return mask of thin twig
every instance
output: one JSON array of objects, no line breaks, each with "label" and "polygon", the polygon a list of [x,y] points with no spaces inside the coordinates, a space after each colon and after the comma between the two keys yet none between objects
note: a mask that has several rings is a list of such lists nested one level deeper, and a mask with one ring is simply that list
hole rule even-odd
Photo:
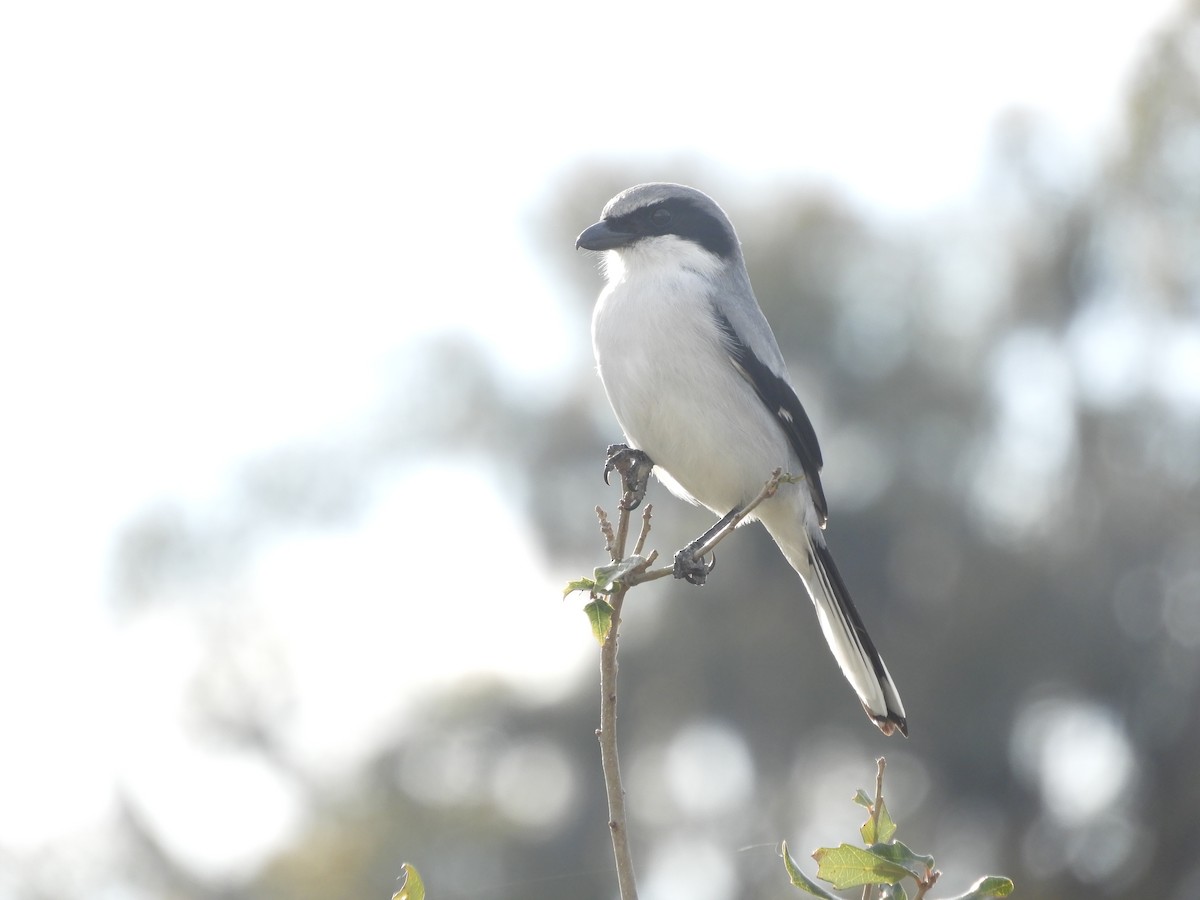
[{"label": "thin twig", "polygon": [[[782,470],[777,468],[757,495],[736,513],[723,528],[714,534],[695,551],[695,557],[700,558],[708,554],[750,514],[760,504],[771,497],[777,492],[779,483],[787,476],[782,475]],[[627,574],[623,582],[631,587],[635,585],[674,575],[674,565]]]},{"label": "thin twig", "polygon": [[776,468],[759,493],[731,519],[725,528],[715,534],[704,544],[696,550],[696,556],[701,557],[711,552],[721,540],[729,534],[760,504],[771,497],[777,492],[778,486],[783,477],[781,468]]},{"label": "thin twig", "polygon": [[[629,844],[623,784],[620,769],[617,738],[617,661],[618,639],[623,602],[631,584],[626,577],[609,599],[612,610],[609,630],[601,650],[601,724],[597,734],[601,751],[602,768],[607,793],[609,824],[621,900],[637,900],[637,889],[631,849]],[[615,564],[623,559],[628,532],[630,511],[624,501],[618,505],[618,521],[615,534],[610,527],[606,535],[610,557]],[[637,546],[639,553],[649,528],[649,505],[643,514],[643,523]],[[654,553],[643,565],[628,575],[635,575],[654,561]],[[629,495],[630,485],[622,472],[623,493]]]},{"label": "thin twig", "polygon": [[652,504],[647,504],[644,509],[642,516],[642,523],[638,537],[633,551],[634,555],[640,555],[643,551],[645,542],[649,535],[651,528]]},{"label": "thin twig", "polygon": [[600,525],[601,531],[605,539],[605,550],[609,553],[614,562],[619,558],[616,554],[614,543],[615,539],[612,527],[606,512],[601,506],[597,505],[595,509]]},{"label": "thin twig", "polygon": [[[622,586],[611,597],[612,614],[610,628],[601,651],[601,725],[597,735],[600,743],[603,773],[607,792],[609,823],[621,900],[637,900],[637,891],[632,856],[628,836],[624,793],[618,756],[616,723],[617,715],[617,650],[621,611],[628,586]],[[621,522],[627,521],[628,511],[621,510]]]},{"label": "thin twig", "polygon": [[872,816],[874,831],[877,837],[879,833],[879,821],[883,804],[883,785],[884,773],[886,765],[886,759],[881,756],[877,760],[876,788]]},{"label": "thin twig", "polygon": [[[883,781],[886,759],[882,756],[876,759],[877,767],[875,797],[870,811],[872,826],[872,832],[877,843],[879,836],[879,823],[883,801]],[[875,884],[866,884],[863,889],[862,900],[873,900],[875,893]]]},{"label": "thin twig", "polygon": [[[654,550],[644,561],[623,576],[608,600],[612,609],[609,630],[601,650],[601,725],[597,731],[608,802],[609,823],[621,900],[637,900],[637,891],[627,827],[624,792],[620,770],[616,729],[617,711],[617,650],[622,607],[627,591],[637,584],[674,574],[674,566],[651,570],[650,566],[659,556]],[[606,549],[614,563],[624,560],[631,515],[624,498],[631,495],[631,485],[626,472],[622,472],[623,495],[615,531],[603,509],[597,506],[597,513],[606,542]],[[782,478],[780,469],[776,469],[761,491],[720,530],[708,539],[698,550],[698,557],[707,554],[763,501],[774,495]],[[651,528],[651,505],[646,505],[633,553],[641,555]]]},{"label": "thin twig", "polygon": [[629,526],[629,515],[630,511],[626,506],[625,498],[631,495],[629,486],[625,484],[625,473],[622,471],[622,480],[625,490],[622,500],[618,505],[618,519],[616,529],[616,537],[613,550],[613,561],[617,562],[624,558]]},{"label": "thin twig", "polygon": [[914,900],[923,900],[928,892],[934,887],[941,875],[941,871],[936,869],[928,873],[926,879],[918,881],[918,888],[917,892],[914,896]]}]

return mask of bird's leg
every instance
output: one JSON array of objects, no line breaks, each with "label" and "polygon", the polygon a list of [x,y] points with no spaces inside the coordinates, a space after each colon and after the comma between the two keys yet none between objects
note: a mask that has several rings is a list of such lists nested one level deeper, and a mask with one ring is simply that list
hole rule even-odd
[{"label": "bird's leg", "polygon": [[742,511],[742,507],[736,507],[718,521],[702,535],[677,552],[674,558],[674,578],[685,580],[694,585],[703,585],[708,575],[715,569],[716,561],[715,551],[711,552],[711,562],[706,563],[699,553],[709,540],[726,528]]},{"label": "bird's leg", "polygon": [[605,483],[609,484],[609,476],[614,470],[621,476],[624,493],[619,505],[622,510],[633,510],[640,505],[646,494],[649,479],[654,463],[646,453],[625,444],[612,444],[607,448],[603,474]]}]

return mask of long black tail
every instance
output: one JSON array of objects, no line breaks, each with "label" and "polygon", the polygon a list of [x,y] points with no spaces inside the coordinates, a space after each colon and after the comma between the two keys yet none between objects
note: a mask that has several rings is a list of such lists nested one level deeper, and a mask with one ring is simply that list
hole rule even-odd
[{"label": "long black tail", "polygon": [[898,730],[907,737],[907,722],[902,701],[883,660],[870,637],[825,543],[802,527],[795,530],[805,532],[802,546],[796,546],[773,535],[791,564],[801,576],[816,608],[823,634],[843,673],[857,694],[866,712],[884,733],[889,735]]}]

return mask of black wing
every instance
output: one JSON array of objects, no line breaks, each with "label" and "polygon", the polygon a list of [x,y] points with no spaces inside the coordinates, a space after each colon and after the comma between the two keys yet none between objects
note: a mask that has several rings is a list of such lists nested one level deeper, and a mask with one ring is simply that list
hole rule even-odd
[{"label": "black wing", "polygon": [[790,384],[762,362],[742,340],[727,317],[714,309],[714,315],[733,363],[752,386],[760,399],[780,425],[799,459],[819,517],[820,526],[824,527],[827,517],[827,504],[819,476],[823,461],[816,434],[808,416]]}]

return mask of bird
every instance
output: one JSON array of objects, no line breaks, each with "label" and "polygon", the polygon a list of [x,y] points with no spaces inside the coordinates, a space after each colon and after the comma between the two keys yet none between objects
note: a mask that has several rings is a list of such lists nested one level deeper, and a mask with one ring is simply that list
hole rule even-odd
[{"label": "bird", "polygon": [[[740,524],[760,520],[799,577],[816,609],[819,625],[836,661],[868,715],[885,735],[908,734],[907,718],[899,693],[833,560],[824,535],[829,509],[820,477],[823,460],[815,430],[792,385],[777,340],[755,297],[739,240],[730,219],[715,201],[697,188],[658,181],[636,185],[616,195],[603,208],[600,219],[577,236],[576,248],[600,253],[605,284],[594,307],[591,327],[594,356],[605,393],[627,442],[609,450],[636,454],[672,493],[729,521],[760,492],[776,467],[789,474],[773,496],[761,503]],[[675,576],[702,584],[712,566],[688,555],[700,542],[694,542],[676,556]]]}]

